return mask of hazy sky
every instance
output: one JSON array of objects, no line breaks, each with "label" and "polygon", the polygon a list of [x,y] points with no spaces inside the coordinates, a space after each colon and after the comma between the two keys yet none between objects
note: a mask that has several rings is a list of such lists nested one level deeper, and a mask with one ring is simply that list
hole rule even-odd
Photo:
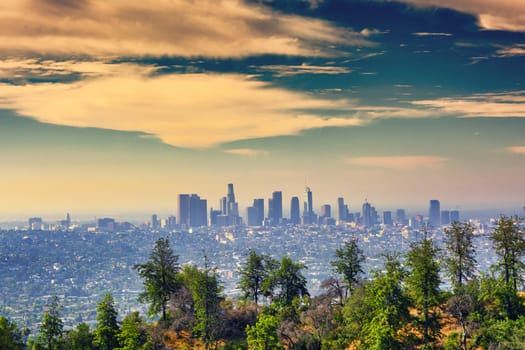
[{"label": "hazy sky", "polygon": [[525,2],[521,0],[407,0],[403,1],[315,0],[203,1],[177,0],[2,0],[0,10],[0,218],[54,215],[69,212],[73,215],[113,215],[130,212],[176,214],[178,193],[197,193],[208,200],[208,208],[217,207],[229,184],[233,182],[242,211],[255,198],[269,198],[274,190],[282,190],[285,212],[293,195],[302,198],[305,185],[312,187],[315,209],[342,196],[355,212],[366,198],[379,209],[427,208],[429,199],[440,198],[443,209],[520,208],[525,202]]}]

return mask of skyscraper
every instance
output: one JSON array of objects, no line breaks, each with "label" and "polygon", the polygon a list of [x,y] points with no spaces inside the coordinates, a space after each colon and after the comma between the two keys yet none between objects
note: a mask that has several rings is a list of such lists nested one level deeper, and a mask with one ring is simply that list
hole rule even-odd
[{"label": "skyscraper", "polygon": [[430,227],[434,228],[438,228],[440,226],[441,220],[441,215],[440,204],[439,200],[430,200],[429,217],[429,223]]},{"label": "skyscraper", "polygon": [[274,191],[272,195],[271,208],[271,214],[270,218],[273,225],[277,225],[280,223],[283,216],[282,201],[282,192],[280,191]]},{"label": "skyscraper", "polygon": [[179,223],[188,227],[207,226],[207,202],[205,199],[201,199],[198,195],[194,194],[190,195],[186,194],[179,194]]},{"label": "skyscraper", "polygon": [[454,210],[450,211],[450,222],[452,223],[461,221],[460,220],[460,215],[459,210]]},{"label": "skyscraper", "polygon": [[189,207],[190,201],[190,196],[187,194],[180,194],[178,200],[178,212],[179,224],[182,225],[189,225],[190,205]]},{"label": "skyscraper", "polygon": [[441,212],[441,225],[449,225],[450,223],[450,212],[448,210],[444,210],[442,211]]},{"label": "skyscraper", "polygon": [[371,227],[372,225],[372,207],[366,200],[362,207],[362,224],[366,227]]},{"label": "skyscraper", "polygon": [[401,225],[406,225],[406,213],[404,209],[397,209],[396,212],[396,222]]},{"label": "skyscraper", "polygon": [[308,186],[305,189],[304,199],[303,214],[303,223],[306,224],[311,224],[315,222],[315,215],[313,211],[313,195],[311,190]]},{"label": "skyscraper", "polygon": [[343,197],[339,197],[338,200],[338,219],[339,223],[342,223],[347,221],[348,219],[348,208],[344,203],[344,199]]},{"label": "skyscraper", "polygon": [[384,211],[383,214],[383,224],[386,225],[392,226],[393,225],[392,216],[392,212],[390,211]]},{"label": "skyscraper", "polygon": [[257,219],[258,225],[262,225],[262,223],[265,217],[264,204],[264,199],[260,198],[261,199],[254,199],[253,203],[253,207],[255,207],[257,211]]},{"label": "skyscraper", "polygon": [[293,224],[300,224],[301,222],[300,213],[299,198],[295,196],[291,198],[290,213],[290,222]]}]

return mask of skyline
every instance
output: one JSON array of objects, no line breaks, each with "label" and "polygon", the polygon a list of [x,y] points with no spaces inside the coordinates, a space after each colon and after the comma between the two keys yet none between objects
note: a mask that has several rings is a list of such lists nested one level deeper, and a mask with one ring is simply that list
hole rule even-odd
[{"label": "skyline", "polygon": [[302,197],[305,185],[313,188],[315,211],[343,196],[354,210],[367,198],[378,208],[424,209],[431,198],[437,198],[449,209],[518,211],[525,203],[523,176],[525,164],[525,30],[525,2],[508,0],[494,4],[488,0],[448,1],[421,0],[389,1],[330,0],[252,1],[121,1],[25,0],[0,3],[0,185],[0,217],[47,216],[70,212],[80,216],[142,212],[174,213],[179,193],[196,193],[208,199],[208,207],[217,207],[228,183],[234,183],[242,213],[254,198],[269,198],[274,191],[282,191],[286,208],[292,195]]}]

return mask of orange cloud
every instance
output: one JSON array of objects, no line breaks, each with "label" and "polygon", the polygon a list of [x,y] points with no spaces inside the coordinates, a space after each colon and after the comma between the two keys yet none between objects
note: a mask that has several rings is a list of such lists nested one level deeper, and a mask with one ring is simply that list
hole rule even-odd
[{"label": "orange cloud", "polygon": [[223,57],[239,57],[261,54],[274,54],[312,56],[329,56],[335,51],[328,46],[347,45],[368,46],[372,45],[362,34],[337,27],[326,21],[292,15],[283,15],[263,6],[250,5],[240,0],[201,0],[197,1],[181,0],[161,1],[145,0],[79,1],[35,0],[5,0],[0,3],[0,53],[7,54],[26,53],[54,55],[127,56],[159,55]]}]

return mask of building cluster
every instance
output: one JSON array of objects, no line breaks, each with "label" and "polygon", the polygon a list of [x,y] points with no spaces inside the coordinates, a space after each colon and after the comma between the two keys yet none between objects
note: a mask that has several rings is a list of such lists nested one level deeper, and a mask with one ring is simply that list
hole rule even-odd
[{"label": "building cluster", "polygon": [[[257,198],[253,199],[253,204],[246,208],[246,221],[240,215],[233,184],[228,184],[226,195],[220,199],[219,209],[209,208],[207,201],[196,194],[179,194],[178,199],[178,216],[170,216],[161,220],[156,214],[152,214],[151,221],[146,224],[151,230],[166,230],[187,229],[206,226],[215,227],[245,226],[252,227],[272,227],[286,225],[321,225],[325,226],[344,225],[369,229],[382,225],[389,226],[401,226],[419,229],[425,227],[435,229],[460,220],[459,210],[442,210],[439,200],[431,199],[427,216],[417,215],[408,218],[405,209],[398,209],[394,212],[390,211],[383,211],[381,215],[373,205],[366,200],[362,205],[360,212],[351,212],[343,197],[337,198],[336,209],[329,204],[321,204],[319,214],[314,209],[313,191],[308,187],[305,188],[302,204],[298,196],[292,196],[290,200],[289,215],[285,217],[283,213],[283,196],[281,191],[274,191],[269,199]],[[111,218],[100,218],[95,220],[97,226],[85,228],[87,231],[112,232],[130,229],[133,225],[127,222],[120,223]],[[29,218],[28,229],[33,231],[50,229],[63,230],[71,227],[71,219],[68,213],[65,220],[58,221],[55,225],[47,225],[38,217]]]}]

